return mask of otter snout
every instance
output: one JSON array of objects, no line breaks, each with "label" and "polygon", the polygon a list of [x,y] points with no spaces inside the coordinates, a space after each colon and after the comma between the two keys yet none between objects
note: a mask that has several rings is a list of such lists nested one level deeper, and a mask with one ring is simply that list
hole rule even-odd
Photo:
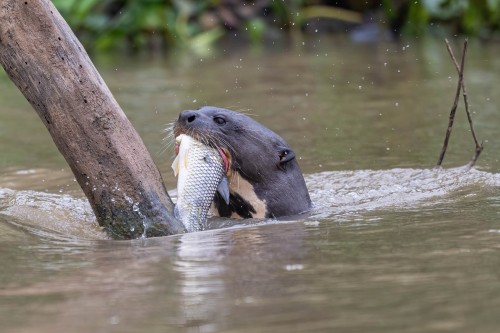
[{"label": "otter snout", "polygon": [[182,134],[187,134],[189,131],[189,135],[197,137],[193,131],[194,128],[199,127],[203,123],[201,119],[203,115],[199,112],[195,110],[185,110],[180,113],[178,118],[174,126],[174,133],[176,137]]},{"label": "otter snout", "polygon": [[206,136],[207,133],[214,133],[218,131],[220,127],[226,125],[226,119],[217,108],[211,107],[203,107],[197,110],[185,110],[180,113],[178,119],[174,125],[174,132],[176,136],[184,133],[203,141],[202,136]]},{"label": "otter snout", "polygon": [[199,114],[197,111],[191,110],[185,110],[180,113],[178,120],[179,123],[185,125],[190,124],[196,121],[199,116]]}]

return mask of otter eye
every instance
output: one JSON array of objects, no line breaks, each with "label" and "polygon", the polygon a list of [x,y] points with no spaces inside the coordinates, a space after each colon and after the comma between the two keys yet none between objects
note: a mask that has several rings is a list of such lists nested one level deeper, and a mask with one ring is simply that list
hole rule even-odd
[{"label": "otter eye", "polygon": [[219,125],[223,125],[227,122],[226,121],[223,117],[217,116],[215,116],[213,119],[215,123],[217,123]]}]

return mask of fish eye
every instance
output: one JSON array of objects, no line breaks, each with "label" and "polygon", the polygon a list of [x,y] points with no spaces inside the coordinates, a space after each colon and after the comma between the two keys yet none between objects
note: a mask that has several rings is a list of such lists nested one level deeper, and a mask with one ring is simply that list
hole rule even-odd
[{"label": "fish eye", "polygon": [[226,122],[226,121],[223,117],[219,116],[215,116],[213,119],[216,124],[220,125],[224,125]]}]

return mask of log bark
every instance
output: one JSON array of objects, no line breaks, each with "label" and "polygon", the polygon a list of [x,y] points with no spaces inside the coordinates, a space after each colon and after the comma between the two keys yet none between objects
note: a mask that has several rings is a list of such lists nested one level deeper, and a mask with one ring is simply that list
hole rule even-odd
[{"label": "log bark", "polygon": [[185,232],[183,225],[171,215],[173,207],[158,170],[137,133],[121,109],[91,61],[83,47],[51,2],[47,0],[0,0],[0,62],[9,76],[36,111],[47,128],[59,150],[65,158],[88,199],[100,224],[115,238],[128,239],[144,236],[160,236]]}]

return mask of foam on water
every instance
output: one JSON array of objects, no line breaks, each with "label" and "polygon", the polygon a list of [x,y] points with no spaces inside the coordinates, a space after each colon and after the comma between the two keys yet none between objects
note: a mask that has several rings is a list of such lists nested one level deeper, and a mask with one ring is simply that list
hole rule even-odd
[{"label": "foam on water", "polygon": [[500,187],[500,175],[471,169],[462,168],[444,169],[436,168],[434,169],[405,169],[344,171],[324,172],[306,176],[306,181],[314,204],[313,215],[317,218],[326,218],[341,214],[377,210],[390,208],[405,209],[433,205],[443,202],[459,190],[473,186],[478,191],[483,191],[487,188]]},{"label": "foam on water", "polygon": [[[500,175],[473,169],[455,168],[453,169],[401,169],[379,170],[333,171],[306,175],[306,180],[314,206],[313,212],[302,219],[307,223],[320,219],[332,219],[341,220],[356,215],[363,218],[363,214],[374,211],[415,209],[432,206],[451,200],[460,200],[459,190],[467,190],[468,195],[489,190],[493,191],[500,186]],[[100,239],[107,238],[97,223],[87,199],[67,195],[30,191],[18,191],[0,188],[0,213],[30,232],[43,236],[47,235],[86,239]],[[242,220],[236,221],[225,219],[212,219],[209,228],[275,223],[275,220]]]},{"label": "foam on water", "polygon": [[7,216],[6,220],[10,221],[31,232],[41,236],[60,237],[72,237],[84,239],[100,239],[107,238],[98,225],[89,203],[86,199],[79,198],[75,198],[69,195],[55,194],[32,191],[18,191],[0,188],[0,214]]}]

